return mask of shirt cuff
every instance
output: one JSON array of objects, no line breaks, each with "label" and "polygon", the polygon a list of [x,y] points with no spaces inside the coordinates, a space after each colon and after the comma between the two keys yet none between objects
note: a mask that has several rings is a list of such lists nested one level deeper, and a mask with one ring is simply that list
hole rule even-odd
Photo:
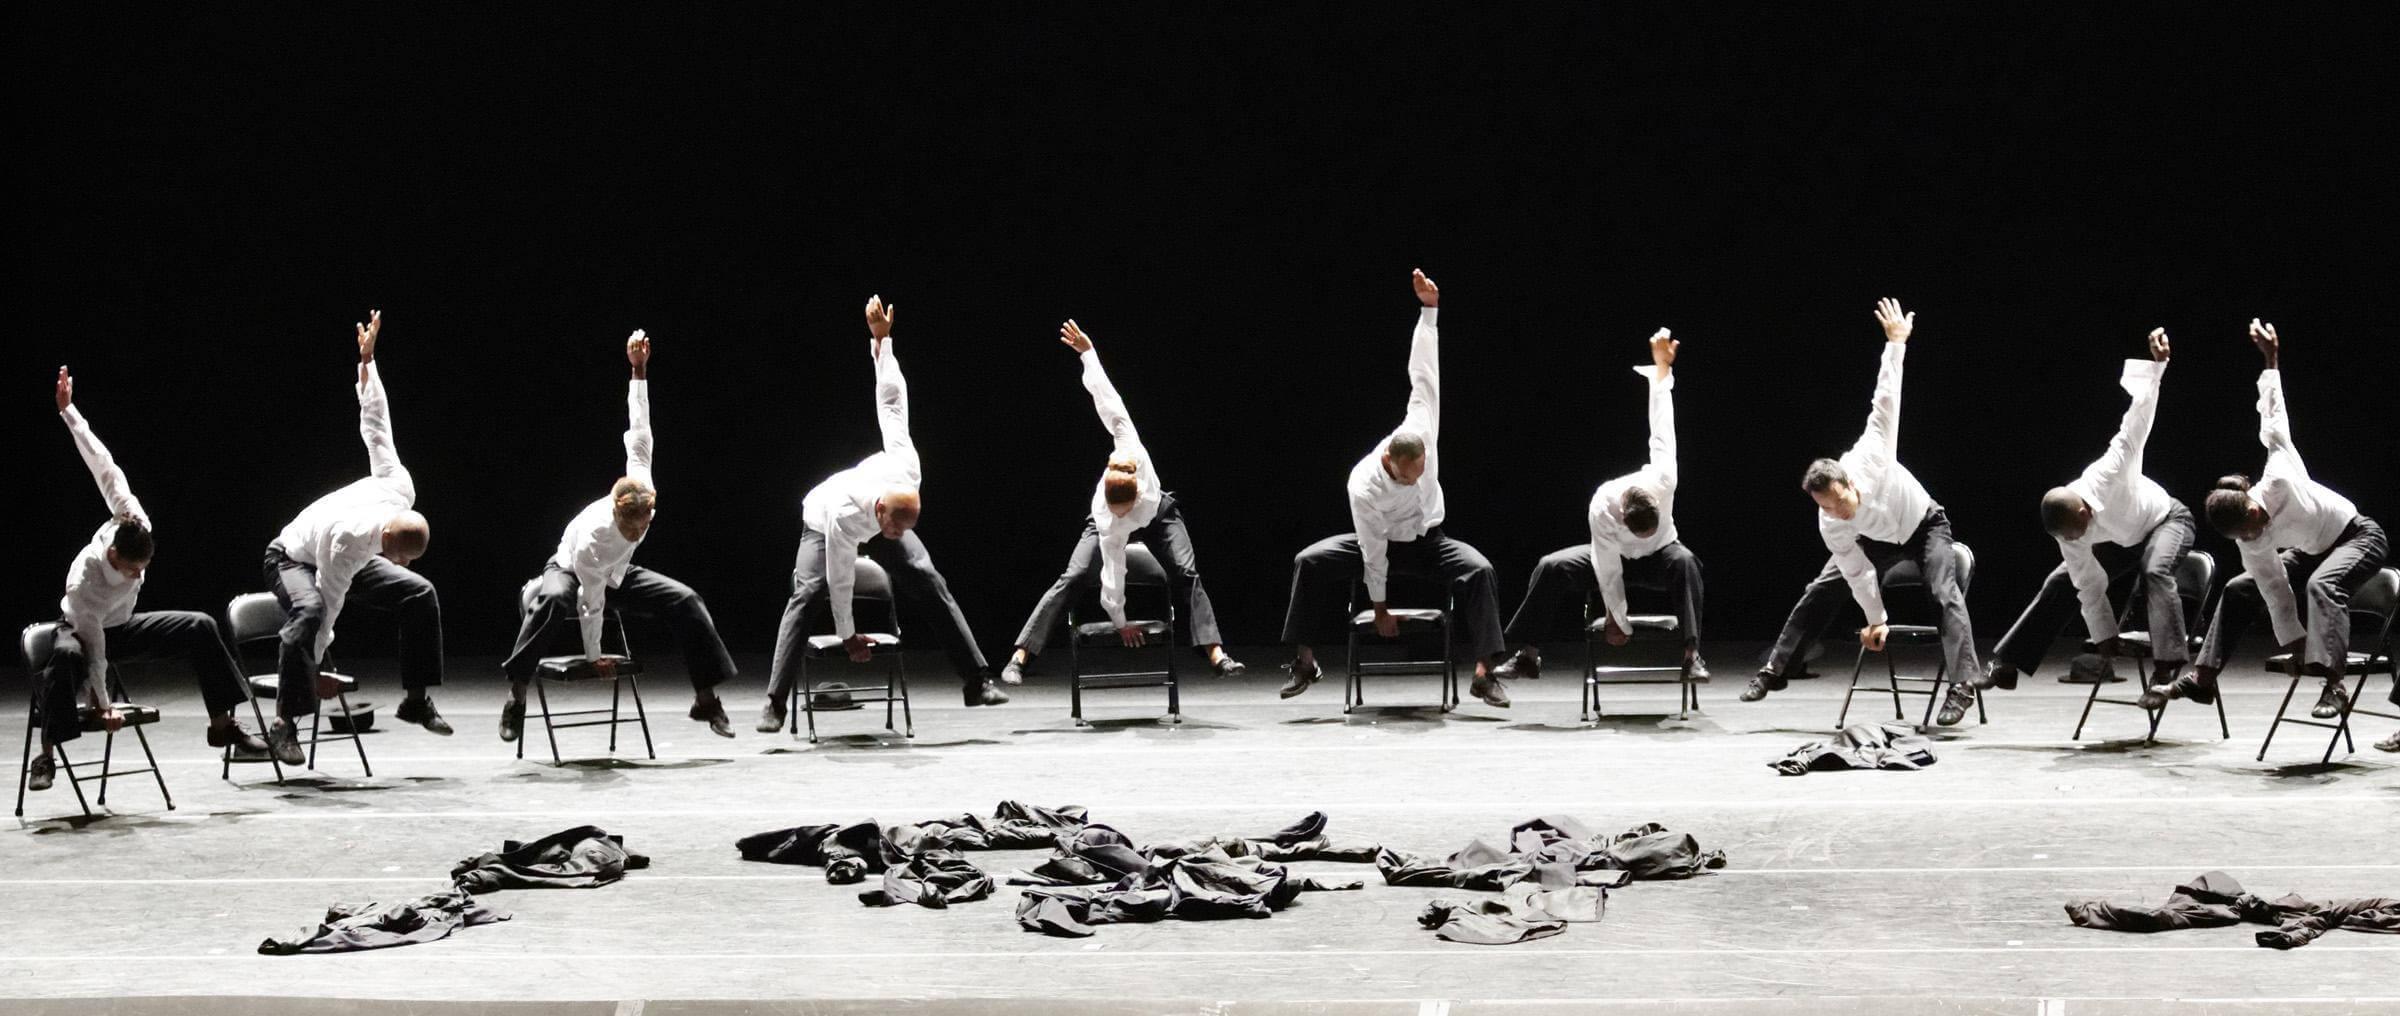
[{"label": "shirt cuff", "polygon": [[1438,307],[1421,307],[1420,314],[1420,322],[1426,324],[1438,324]]}]

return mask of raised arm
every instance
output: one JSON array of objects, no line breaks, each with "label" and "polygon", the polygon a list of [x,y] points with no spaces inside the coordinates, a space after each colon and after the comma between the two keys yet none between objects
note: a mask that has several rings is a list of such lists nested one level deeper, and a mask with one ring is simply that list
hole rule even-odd
[{"label": "raised arm", "polygon": [[55,391],[56,405],[80,454],[113,516],[134,518],[147,529],[151,524],[139,501],[130,490],[129,482],[109,451],[92,430],[77,408],[72,403],[73,379],[66,366],[61,365],[57,377]]},{"label": "raised arm", "polygon": [[1081,381],[1093,399],[1096,412],[1112,436],[1115,447],[1120,453],[1139,450],[1141,443],[1125,404],[1101,364],[1093,342],[1071,318],[1061,326],[1060,341],[1077,352],[1082,365]]},{"label": "raised arm", "polygon": [[2122,484],[2141,475],[2147,438],[2152,428],[2170,350],[2169,341],[2164,329],[2154,329],[2147,338],[2152,359],[2126,361],[2118,384],[2132,398],[2118,431],[2103,454],[2085,473],[2103,501],[2112,503],[2118,500]]},{"label": "raised arm", "polygon": [[1412,273],[1412,285],[1421,304],[1420,318],[1413,332],[1408,372],[1411,384],[1411,393],[1402,428],[1423,435],[1429,456],[1434,454],[1440,423],[1440,379],[1438,313],[1439,288],[1420,269]]},{"label": "raised arm", "polygon": [[627,341],[627,354],[631,370],[627,397],[628,427],[623,439],[627,457],[624,476],[654,487],[652,468],[654,443],[647,386],[647,366],[651,353],[651,341],[642,330],[637,329]]},{"label": "raised arm", "polygon": [[1861,439],[1854,448],[1880,463],[1896,462],[1900,418],[1903,370],[1907,341],[1913,330],[1914,312],[1903,312],[1898,300],[1883,298],[1874,312],[1887,340],[1883,354],[1869,419]]},{"label": "raised arm", "polygon": [[891,334],[897,306],[884,304],[877,295],[866,305],[866,316],[871,335],[871,355],[875,361],[878,417],[885,452],[907,463],[912,481],[917,480],[917,455],[910,435],[907,385],[898,362]]},{"label": "raised arm", "polygon": [[407,472],[400,462],[394,442],[387,396],[374,361],[380,326],[380,311],[371,311],[369,322],[356,325],[356,341],[360,358],[359,379],[356,390],[360,408],[360,434],[369,454],[371,475],[384,478],[404,478]]},{"label": "raised arm", "polygon": [[1672,339],[1670,329],[1661,328],[1650,339],[1653,364],[1648,385],[1649,449],[1651,467],[1661,475],[1671,489],[1678,480],[1674,410],[1671,392],[1674,386],[1672,368],[1680,342]]},{"label": "raised arm", "polygon": [[2294,480],[2306,477],[2307,470],[2292,440],[2286,404],[2280,380],[2280,340],[2274,325],[2253,319],[2249,326],[2249,335],[2264,357],[2265,365],[2257,381],[2258,399],[2257,408],[2260,419],[2259,439],[2268,452],[2270,460],[2281,464]]}]

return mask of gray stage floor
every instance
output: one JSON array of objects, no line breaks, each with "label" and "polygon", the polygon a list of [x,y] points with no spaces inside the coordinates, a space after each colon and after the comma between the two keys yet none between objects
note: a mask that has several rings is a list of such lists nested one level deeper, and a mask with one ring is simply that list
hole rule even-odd
[{"label": "gray stage floor", "polygon": [[[65,787],[38,795],[4,844],[0,1008],[13,1012],[1056,1012],[1251,1012],[1405,1013],[1564,1012],[1603,1007],[1680,1012],[2400,1012],[2400,938],[2341,932],[2291,953],[2256,948],[2246,927],[2143,936],[2072,928],[2060,904],[2081,897],[2154,902],[2185,877],[2216,867],[2263,895],[2400,896],[2400,758],[2371,750],[2387,720],[2358,732],[2359,753],[2318,766],[2324,732],[2289,727],[2265,764],[2251,760],[2283,685],[2255,672],[2230,679],[2231,742],[2198,707],[2170,708],[2158,745],[2143,747],[2139,712],[2103,706],[2081,744],[2067,739],[2084,691],[2042,678],[1992,700],[1992,723],[1943,734],[1930,770],[1776,776],[1766,763],[1831,728],[1843,681],[1813,680],[1755,705],[1735,702],[1742,656],[1727,646],[1700,714],[1671,718],[1672,689],[1613,690],[1610,719],[1579,725],[1571,678],[1516,684],[1516,707],[1341,714],[1337,681],[1282,703],[1266,667],[1241,680],[1192,680],[1180,728],[1156,722],[1164,699],[1147,690],[1096,693],[1090,730],[1070,725],[1061,682],[1039,677],[1003,709],[963,710],[945,681],[920,679],[915,742],[880,735],[880,713],[832,714],[824,745],[750,733],[757,683],[729,690],[741,737],[723,742],[681,717],[688,692],[665,674],[647,681],[660,759],[553,765],[517,761],[492,733],[500,692],[488,661],[458,661],[441,702],[460,732],[447,740],[408,726],[370,735],[376,777],[361,780],[354,759],[329,754],[318,777],[278,788],[259,765],[220,783],[193,696],[164,674],[142,679],[171,717],[151,730],[179,808],[166,813],[146,782],[113,785],[110,818],[82,822]],[[1685,882],[1641,883],[1612,895],[1606,921],[1525,946],[1477,947],[1440,942],[1413,921],[1425,901],[1457,891],[1384,887],[1370,865],[1300,864],[1370,882],[1365,892],[1312,894],[1269,921],[1107,926],[1092,940],[1050,939],[1016,929],[1012,890],[948,911],[865,908],[814,870],[742,863],[731,846],[741,834],[802,823],[988,811],[1001,799],[1079,805],[1138,839],[1269,831],[1313,809],[1330,813],[1334,838],[1438,854],[1537,814],[1566,813],[1602,830],[1660,821],[1730,855],[1726,871]],[[406,897],[439,888],[458,857],[587,822],[621,834],[655,866],[598,891],[505,893],[514,920],[417,947],[338,956],[259,957],[260,939],[302,930],[334,900]],[[1391,678],[1372,689],[1380,702],[1431,701],[1431,679]],[[974,854],[995,874],[1039,863],[1041,851]],[[602,732],[562,732],[569,755],[600,751]],[[368,666],[366,696],[395,702],[391,681]],[[488,1000],[590,1003],[515,1009]]]}]

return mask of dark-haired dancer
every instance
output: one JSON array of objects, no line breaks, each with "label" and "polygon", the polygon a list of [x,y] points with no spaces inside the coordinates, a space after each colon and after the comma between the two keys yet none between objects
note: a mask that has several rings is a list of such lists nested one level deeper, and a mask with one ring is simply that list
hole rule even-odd
[{"label": "dark-haired dancer", "polygon": [[1174,495],[1165,490],[1125,405],[1101,365],[1090,338],[1071,319],[1062,325],[1060,338],[1082,361],[1082,380],[1115,444],[1095,491],[1084,530],[1064,572],[1038,602],[1000,676],[1005,684],[1021,684],[1023,670],[1042,650],[1075,592],[1098,584],[1102,606],[1126,647],[1143,645],[1143,632],[1127,623],[1126,606],[1127,543],[1137,539],[1147,546],[1166,572],[1172,595],[1186,601],[1189,642],[1205,656],[1217,677],[1241,674],[1243,665],[1224,653],[1213,607],[1200,578],[1194,546]]},{"label": "dark-haired dancer", "polygon": [[1816,459],[1804,473],[1803,488],[1820,509],[1817,518],[1820,535],[1832,556],[1794,607],[1768,659],[1740,697],[1752,702],[1786,686],[1783,668],[1830,621],[1844,583],[1866,616],[1859,640],[1869,650],[1882,651],[1889,629],[1881,593],[1881,575],[1902,562],[1915,563],[1940,610],[1938,624],[1949,676],[1955,681],[1936,718],[1939,725],[1955,725],[1974,702],[1973,679],[1980,674],[1963,584],[1952,547],[1955,541],[1946,512],[1896,458],[1904,360],[1915,316],[1887,297],[1874,311],[1886,340],[1870,416],[1863,437],[1838,460]]},{"label": "dark-haired dancer", "polygon": [[[2349,622],[2346,608],[2351,594],[2381,568],[2389,552],[2385,532],[2343,496],[2312,480],[2293,442],[2279,372],[2280,339],[2273,326],[2252,319],[2248,333],[2266,361],[2257,383],[2261,441],[2269,455],[2257,483],[2238,475],[2222,478],[2206,500],[2205,512],[2213,530],[2236,541],[2246,572],[2226,584],[2194,668],[2163,690],[2166,696],[2211,704],[2218,694],[2217,677],[2234,651],[2243,627],[2263,606],[2282,651],[2292,653],[2292,674],[2321,674],[2325,683],[2311,715],[2322,720],[2337,717],[2344,708],[2343,672],[2346,665]],[[2305,628],[2294,597],[2295,576],[2304,576],[2308,607]]]},{"label": "dark-haired dancer", "polygon": [[613,678],[618,658],[602,653],[601,638],[605,612],[613,608],[667,622],[674,630],[696,698],[687,715],[723,737],[735,736],[714,688],[737,673],[701,596],[686,584],[629,561],[652,526],[657,497],[652,470],[654,442],[646,377],[653,343],[640,329],[627,339],[626,353],[631,375],[627,391],[628,427],[624,434],[625,470],[606,497],[591,502],[570,521],[551,559],[546,563],[533,609],[524,615],[513,651],[502,665],[513,689],[501,712],[500,737],[511,742],[521,736],[528,688],[537,671],[543,649],[571,617],[577,624],[581,654],[601,675]]},{"label": "dark-haired dancer", "polygon": [[58,411],[112,514],[70,565],[60,605],[63,621],[55,630],[41,695],[42,753],[28,765],[27,790],[47,790],[55,780],[54,746],[81,737],[78,703],[94,710],[106,731],[120,730],[124,719],[116,709],[106,681],[110,660],[186,659],[198,680],[209,719],[206,742],[212,747],[234,746],[237,761],[263,761],[269,756],[266,741],[240,728],[233,710],[247,699],[240,675],[212,617],[196,611],[133,611],[155,548],[151,521],[110,453],[72,403],[74,380],[63,365],[56,378],[55,399]]},{"label": "dark-haired dancer", "polygon": [[1685,656],[1694,677],[1705,680],[1709,673],[1698,651],[1703,593],[1700,561],[1680,540],[1672,512],[1678,480],[1672,368],[1679,343],[1662,327],[1648,341],[1653,363],[1634,368],[1647,379],[1650,462],[1645,468],[1603,483],[1592,498],[1587,513],[1590,541],[1547,554],[1535,567],[1525,598],[1508,625],[1507,638],[1520,644],[1514,670],[1529,677],[1538,673],[1539,654],[1533,643],[1581,628],[1585,599],[1597,589],[1606,615],[1603,637],[1610,645],[1624,645],[1630,638],[1625,592],[1627,580],[1666,591],[1674,607]]},{"label": "dark-haired dancer", "polygon": [[[2037,596],[1994,649],[1995,660],[1978,681],[1978,687],[2014,689],[2020,674],[2033,674],[2078,603],[2089,635],[2110,656],[2117,655],[2119,630],[2107,594],[2112,580],[2139,568],[2152,644],[2152,692],[2142,699],[2146,709],[2164,705],[2163,691],[2190,654],[2174,569],[2192,546],[2195,529],[2191,512],[2142,472],[2145,451],[2171,349],[2165,330],[2156,328],[2148,335],[2149,360],[2126,360],[2120,383],[2133,399],[2108,450],[2072,483],[2048,490],[2040,503],[2043,527],[2058,543],[2063,563],[2051,572]],[[2114,568],[2104,567],[2094,552],[2098,543],[2139,550],[2118,560]]]}]

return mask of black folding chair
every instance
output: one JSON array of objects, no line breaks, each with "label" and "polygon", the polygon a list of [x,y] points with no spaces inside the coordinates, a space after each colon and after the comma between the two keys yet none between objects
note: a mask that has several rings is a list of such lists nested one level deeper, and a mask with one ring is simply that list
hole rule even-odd
[{"label": "black folding chair", "polygon": [[[305,737],[297,737],[298,742],[308,745],[307,768],[314,771],[319,744],[347,740],[353,744],[365,776],[373,777],[361,735],[364,715],[355,711],[347,696],[358,689],[356,677],[338,672],[330,657],[319,661],[320,679],[329,679],[336,688],[334,698],[342,719],[341,732],[325,732],[321,709],[311,710],[311,726]],[[252,593],[233,597],[227,608],[226,634],[237,661],[247,667],[245,653],[248,647],[259,642],[278,642],[286,614],[271,593]],[[267,672],[246,675],[245,680],[253,699],[275,698],[281,693],[279,673],[271,667]],[[317,695],[315,687],[294,690],[299,695]],[[276,768],[278,784],[285,776],[279,764]]]},{"label": "black folding chair", "polygon": [[[2177,563],[2174,572],[2181,608],[2184,614],[2188,643],[2184,659],[2188,662],[2197,654],[2204,639],[2197,633],[2208,615],[2205,608],[2211,598],[2215,564],[2213,557],[2204,551],[2188,551]],[[2126,626],[2145,616],[2144,591],[2138,582],[2119,617],[2121,655],[2140,662],[2154,658],[2153,633],[2146,630],[2127,630]],[[2100,692],[2107,682],[2094,682],[2072,737],[2078,741],[2095,703],[2142,707],[2139,699],[2101,697]],[[2148,726],[2143,743],[2153,744],[2165,710],[2163,706],[2156,710],[2146,710]],[[2231,737],[2221,695],[2215,703],[2223,740]],[[2100,648],[2096,642],[2085,641],[2084,652],[2098,652]],[[2146,687],[2147,676],[2137,676],[2136,687]]]},{"label": "black folding chair", "polygon": [[1126,592],[1129,611],[1136,588],[1153,590],[1160,603],[1160,619],[1145,619],[1128,616],[1129,625],[1141,631],[1146,642],[1154,643],[1162,656],[1163,668],[1086,674],[1083,669],[1082,650],[1087,645],[1097,648],[1123,645],[1116,624],[1095,608],[1098,620],[1082,621],[1076,605],[1070,607],[1067,619],[1071,637],[1071,716],[1079,727],[1087,725],[1083,717],[1083,694],[1086,689],[1166,687],[1169,722],[1180,723],[1179,654],[1175,645],[1176,610],[1166,572],[1146,545],[1131,542],[1126,548],[1127,557]]},{"label": "black folding chair", "polygon": [[[56,757],[56,767],[63,772],[84,817],[92,817],[91,802],[87,802],[80,787],[83,782],[99,781],[97,803],[105,809],[109,778],[152,774],[168,810],[175,808],[143,728],[160,720],[157,708],[132,703],[113,660],[107,667],[106,684],[111,704],[123,719],[123,727],[132,730],[145,758],[144,768],[118,769],[113,767],[114,732],[107,730],[99,712],[86,705],[78,705],[78,721],[83,732],[103,734],[103,754],[97,762],[72,762],[63,743],[49,749]],[[43,672],[51,658],[59,622],[45,622],[27,626],[21,633],[20,646],[31,688],[15,815],[22,818],[30,776],[31,751],[42,712]],[[97,773],[83,773],[76,770],[97,767]]]},{"label": "black folding chair", "polygon": [[[872,641],[871,654],[885,662],[885,685],[881,694],[862,694],[862,689],[846,689],[851,704],[882,703],[886,705],[886,730],[896,730],[893,706],[897,705],[904,736],[913,739],[913,715],[910,710],[904,650],[896,598],[887,572],[872,559],[862,556],[855,560],[853,595],[854,617],[864,613],[855,608],[864,603],[882,603],[890,632],[858,632]],[[813,661],[847,660],[847,650],[839,635],[828,633],[810,636],[800,658],[800,679],[793,691],[794,699],[789,709],[792,733],[797,737],[803,714],[806,718],[809,742],[814,743],[819,739],[814,715],[819,711],[814,690]]]},{"label": "black folding chair", "polygon": [[[1439,597],[1446,606],[1439,608],[1392,607],[1387,610],[1398,621],[1398,638],[1385,641],[1374,630],[1374,613],[1362,582],[1353,584],[1352,617],[1347,636],[1345,714],[1365,705],[1364,678],[1370,675],[1382,676],[1429,675],[1442,677],[1440,709],[1444,712],[1454,711],[1460,703],[1456,663],[1454,659],[1454,600],[1445,589]],[[1363,661],[1361,638],[1375,639],[1367,646],[1404,645],[1427,634],[1439,634],[1440,657],[1405,657],[1395,660]],[[1386,594],[1397,593],[1401,578],[1393,575]]]},{"label": "black folding chair", "polygon": [[[554,764],[562,763],[555,730],[591,726],[609,727],[608,753],[613,756],[617,748],[617,726],[636,723],[643,736],[647,758],[656,758],[638,685],[641,667],[633,657],[622,612],[610,608],[604,619],[602,631],[603,657],[614,661],[613,671],[605,676],[593,665],[593,661],[580,654],[542,657],[538,662],[533,682]],[[546,686],[554,682],[563,685],[584,684],[603,681],[610,685],[611,699],[609,707],[554,711],[548,701]],[[538,578],[527,581],[520,589],[520,617],[529,616],[537,604],[542,580]],[[609,620],[615,622],[620,652],[606,652],[606,631]],[[621,707],[625,690],[631,690],[635,715],[631,718],[623,717]],[[525,737],[517,738],[516,756],[523,759]],[[603,717],[607,718],[578,719],[558,723],[560,717]]]},{"label": "black folding chair", "polygon": [[[1931,677],[1899,674],[1896,664],[1896,651],[1902,647],[1941,646],[1941,637],[1938,625],[1888,624],[1885,649],[1881,653],[1887,664],[1886,688],[1892,699],[1896,720],[1905,720],[1906,712],[1902,702],[1902,695],[1923,695],[1929,697],[1924,715],[1916,727],[1921,731],[1932,728],[1934,715],[1951,686],[1972,676],[1949,674],[1946,653]],[[1896,593],[1908,593],[1932,603],[1923,573],[1914,562],[1903,562],[1881,575],[1880,582],[1887,609],[1894,603]],[[1843,728],[1854,695],[1859,689],[1865,661],[1872,651],[1862,644],[1835,728]],[[1976,558],[1967,544],[1953,543],[1962,593],[1970,587]],[[1982,694],[1975,699],[1977,723],[1988,723]],[[1927,685],[1923,690],[1902,685]]]},{"label": "black folding chair", "polygon": [[[2336,748],[2348,744],[2347,754],[2356,750],[2350,727],[2351,717],[2361,715],[2400,720],[2400,714],[2357,708],[2371,675],[2395,675],[2392,639],[2394,616],[2400,612],[2400,567],[2381,569],[2352,595],[2347,610],[2353,643],[2377,647],[2369,652],[2347,651],[2343,680],[2356,676],[2355,687],[2345,688],[2344,706],[2337,720],[2327,721],[2285,715],[2304,675],[2292,676],[2256,760],[2262,761],[2280,725],[2287,723],[2333,730],[2320,764],[2329,763]],[[2266,662],[2270,672],[2290,672],[2292,653],[2272,655]],[[2323,680],[2323,671],[2313,665],[2305,668],[2310,676]]]},{"label": "black folding chair", "polygon": [[[1697,685],[1706,680],[1693,677],[1689,661],[1679,658],[1674,665],[1600,665],[1595,662],[1605,645],[1606,613],[1596,595],[1587,599],[1581,721],[1594,722],[1602,716],[1599,695],[1602,686],[1679,685],[1678,719],[1688,718],[1689,711],[1698,709]],[[1629,614],[1626,619],[1632,630],[1627,633],[1630,644],[1673,642],[1680,649],[1682,642],[1678,617],[1672,614]]]}]

